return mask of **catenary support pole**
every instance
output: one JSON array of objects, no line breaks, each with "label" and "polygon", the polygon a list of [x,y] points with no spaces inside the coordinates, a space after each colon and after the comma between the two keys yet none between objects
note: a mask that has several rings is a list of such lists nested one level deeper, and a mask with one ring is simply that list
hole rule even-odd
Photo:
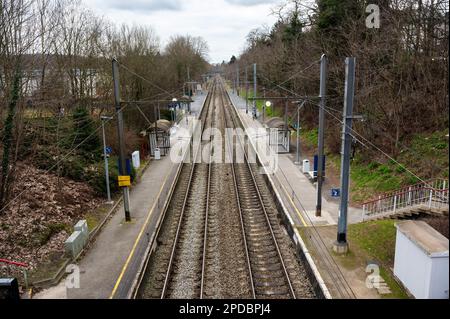
[{"label": "catenary support pole", "polygon": [[355,77],[355,58],[351,57],[346,59],[346,75],[343,120],[342,139],[341,170],[341,192],[338,227],[337,241],[335,245],[335,252],[345,252],[348,250],[347,237],[347,223],[348,209],[349,187],[350,160],[351,154],[352,135],[351,135],[353,115],[353,109]]},{"label": "catenary support pole", "polygon": [[[117,121],[119,144],[119,160],[121,164],[120,171],[121,176],[127,175],[126,168],[125,150],[124,137],[123,114],[121,108],[120,97],[119,76],[118,61],[113,58],[112,63],[113,78],[114,84],[114,89],[115,107],[117,115]],[[129,198],[129,187],[122,187],[123,193],[124,208],[125,214],[125,219],[127,222],[131,221],[130,207]]]},{"label": "catenary support pole", "polygon": [[157,105],[158,115],[157,120],[160,120],[161,118],[160,109],[160,105],[158,100]]},{"label": "catenary support pole", "polygon": [[189,99],[188,106],[188,112],[190,115],[191,106],[191,102],[190,104],[191,98],[191,97],[193,90],[192,84],[190,78],[190,69],[191,68],[187,67],[188,86],[188,95]]},{"label": "catenary support pole", "polygon": [[263,91],[263,103],[262,108],[263,108],[262,117],[262,121],[263,125],[265,123],[265,119],[266,105],[266,90],[264,86]]},{"label": "catenary support pole", "polygon": [[324,178],[323,179],[324,173],[323,169],[324,163],[324,141],[325,119],[325,112],[326,90],[327,63],[327,58],[324,53],[321,58],[320,77],[320,97],[319,120],[318,143],[318,156],[317,179],[317,193],[316,216],[319,217],[321,216],[322,208],[322,186]]},{"label": "catenary support pole", "polygon": [[[257,96],[257,65],[255,62],[253,65],[253,75],[254,93],[254,98],[258,97]],[[254,99],[253,102],[253,119],[256,119],[257,115],[256,108],[256,99]]]},{"label": "catenary support pole", "polygon": [[246,89],[246,114],[248,114],[248,99],[249,89],[248,72],[248,66],[246,66],[245,69],[245,73]]},{"label": "catenary support pole", "polygon": [[288,108],[289,102],[287,99],[285,102],[285,112],[284,119],[285,125],[284,130],[285,128],[284,135],[284,139],[283,144],[287,146],[286,147],[287,152],[290,152],[289,147],[290,149],[290,143],[288,143],[289,134],[288,125]]},{"label": "catenary support pole", "polygon": [[236,76],[237,89],[236,93],[239,97],[240,85],[240,70],[239,65],[237,65]]}]

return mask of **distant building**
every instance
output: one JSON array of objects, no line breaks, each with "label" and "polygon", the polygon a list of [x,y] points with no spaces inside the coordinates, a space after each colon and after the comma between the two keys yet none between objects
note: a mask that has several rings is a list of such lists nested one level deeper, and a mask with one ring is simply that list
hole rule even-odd
[{"label": "distant building", "polygon": [[[82,98],[99,98],[98,90],[101,79],[98,71],[91,67],[82,67],[72,68],[67,65],[74,64],[73,60],[78,60],[82,64],[88,65],[86,58],[79,57],[70,59],[63,56],[58,56],[52,55],[44,56],[40,54],[29,54],[22,57],[23,60],[21,74],[21,81],[22,95],[33,100],[33,98],[39,99],[41,95],[49,95],[65,97]],[[6,87],[5,74],[0,67],[0,96],[4,96],[3,88]]]}]

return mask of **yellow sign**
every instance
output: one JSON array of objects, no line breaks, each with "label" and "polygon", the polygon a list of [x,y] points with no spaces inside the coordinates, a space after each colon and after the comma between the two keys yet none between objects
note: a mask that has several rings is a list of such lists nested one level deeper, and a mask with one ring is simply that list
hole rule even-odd
[{"label": "yellow sign", "polygon": [[129,176],[118,176],[118,179],[119,187],[126,187],[131,186],[131,177]]}]

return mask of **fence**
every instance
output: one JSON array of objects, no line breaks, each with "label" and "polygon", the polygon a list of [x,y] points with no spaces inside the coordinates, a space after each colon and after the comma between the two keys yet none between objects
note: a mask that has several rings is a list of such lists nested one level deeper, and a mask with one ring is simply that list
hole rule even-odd
[{"label": "fence", "polygon": [[448,211],[449,199],[448,181],[441,179],[437,179],[420,183],[412,186],[406,187],[394,192],[388,193],[374,200],[363,204],[363,218],[374,218],[397,213],[404,210],[418,208],[429,211],[439,210],[440,211]]}]

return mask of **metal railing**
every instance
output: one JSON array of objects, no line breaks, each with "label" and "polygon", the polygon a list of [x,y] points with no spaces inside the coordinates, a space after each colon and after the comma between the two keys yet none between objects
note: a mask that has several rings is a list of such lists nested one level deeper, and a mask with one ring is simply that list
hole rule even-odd
[{"label": "metal railing", "polygon": [[419,208],[425,211],[440,210],[448,210],[449,204],[449,181],[442,179],[437,179],[425,182],[424,182],[407,187],[401,189],[381,196],[377,199],[367,202],[363,204],[363,219],[382,217],[391,215],[408,210],[409,209]]},{"label": "metal railing", "polygon": [[21,269],[23,274],[24,280],[25,289],[28,289],[29,285],[28,280],[28,273],[29,265],[22,263],[0,258],[0,277],[11,277],[15,273],[12,269],[16,270],[17,268]]}]

